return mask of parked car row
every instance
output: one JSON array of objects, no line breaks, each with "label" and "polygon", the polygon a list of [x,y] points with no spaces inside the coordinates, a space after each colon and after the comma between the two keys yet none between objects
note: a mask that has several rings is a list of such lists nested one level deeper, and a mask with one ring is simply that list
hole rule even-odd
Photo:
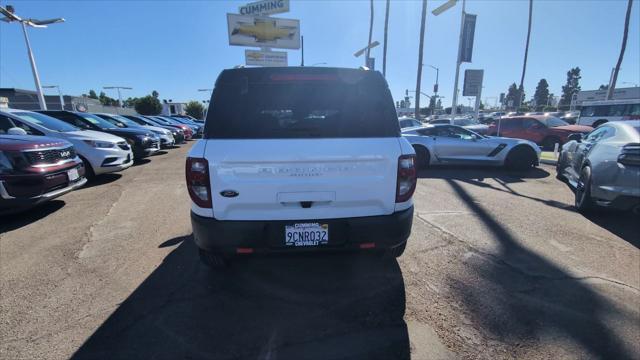
[{"label": "parked car row", "polygon": [[201,134],[203,126],[190,119],[159,116],[126,116],[66,111],[32,111],[2,108],[0,112],[0,214],[20,211],[62,195],[84,185],[87,180],[100,175],[124,170],[133,165],[134,161],[155,154],[162,148],[171,148]]}]

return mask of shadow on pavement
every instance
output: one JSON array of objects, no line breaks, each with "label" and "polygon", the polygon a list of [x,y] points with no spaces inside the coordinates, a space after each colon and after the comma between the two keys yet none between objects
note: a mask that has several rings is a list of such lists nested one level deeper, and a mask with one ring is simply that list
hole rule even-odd
[{"label": "shadow on pavement", "polygon": [[64,206],[65,202],[61,200],[52,200],[31,209],[19,213],[4,215],[0,215],[0,234],[20,228],[38,221],[43,218],[55,212]]},{"label": "shadow on pavement", "polygon": [[[492,214],[475,201],[456,180],[447,180],[448,183],[457,195],[484,224],[499,246],[498,254],[488,256],[493,260],[480,257],[468,261],[482,279],[471,284],[463,284],[456,280],[453,286],[458,298],[475,318],[476,325],[487,330],[500,341],[509,343],[514,346],[543,337],[567,344],[574,343],[595,358],[622,359],[635,358],[633,353],[619,335],[607,326],[612,317],[619,321],[623,319],[632,324],[638,324],[637,314],[625,312],[598,294],[584,281],[572,277],[555,264],[521,245],[512,234],[495,219]],[[580,359],[580,354],[573,354]]]},{"label": "shadow on pavement", "polygon": [[104,174],[98,175],[94,178],[87,182],[87,184],[81,188],[75,191],[91,188],[93,187],[107,184],[115,181],[121,178],[122,176],[121,174],[117,173],[106,173],[108,174]]},{"label": "shadow on pavement", "polygon": [[143,165],[148,163],[152,161],[148,158],[141,158],[143,159],[138,159],[134,160],[132,167]]},{"label": "shadow on pavement", "polygon": [[623,239],[637,248],[640,249],[640,225],[638,224],[640,220],[639,216],[629,212],[609,211],[603,211],[605,210],[586,215],[585,217],[599,226],[606,229],[617,236]]},{"label": "shadow on pavement", "polygon": [[180,243],[164,260],[162,264],[138,287],[83,345],[74,355],[73,359],[351,359],[410,359],[407,327],[403,319],[405,308],[404,282],[398,263],[393,259],[351,254],[259,257],[239,260],[228,269],[212,270],[200,264],[191,235],[165,241],[161,246]]}]

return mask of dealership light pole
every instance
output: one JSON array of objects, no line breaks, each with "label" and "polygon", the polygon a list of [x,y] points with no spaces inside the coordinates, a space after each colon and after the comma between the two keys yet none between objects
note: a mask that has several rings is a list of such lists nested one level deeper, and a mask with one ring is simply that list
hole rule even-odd
[{"label": "dealership light pole", "polygon": [[[456,65],[456,69],[455,73],[453,94],[452,105],[452,109],[451,111],[452,117],[455,117],[456,111],[457,110],[458,92],[459,72],[461,63],[462,43],[463,33],[465,14],[465,10],[466,0],[462,0],[462,9],[460,29],[459,37],[458,50]],[[445,3],[431,12],[433,15],[437,16],[451,8],[456,4],[457,0],[450,0]]]},{"label": "dealership light pole", "polygon": [[204,88],[206,89],[198,89],[199,92],[208,92],[209,94],[209,98],[213,97],[212,96],[213,89],[209,88]]},{"label": "dealership light pole", "polygon": [[5,15],[0,20],[9,23],[14,22],[18,22],[21,24],[26,44],[33,75],[38,99],[41,110],[47,110],[46,103],[44,98],[36,65],[33,53],[30,44],[26,28],[26,26],[37,28],[45,28],[50,24],[64,22],[64,18],[57,18],[44,20],[28,19],[23,19],[14,14],[14,10],[13,6],[7,5],[6,8],[0,6],[0,14]]},{"label": "dealership light pole", "polygon": [[44,85],[46,86],[42,86],[42,88],[47,89],[53,88],[57,88],[58,93],[61,107],[61,110],[65,110],[64,107],[64,100],[60,87],[57,85]]},{"label": "dealership light pole", "polygon": [[117,86],[105,86],[107,87],[103,87],[103,89],[117,89],[119,104],[119,105],[116,111],[119,115],[119,110],[118,108],[123,106],[123,104],[121,96],[121,89],[124,90],[132,90],[132,88],[131,87]]},{"label": "dealership light pole", "polygon": [[[366,52],[369,52],[370,50],[371,49],[381,44],[377,41],[374,41],[370,43],[365,47],[359,50],[353,54],[355,57],[359,57],[360,56]],[[365,66],[367,65],[367,61],[368,57],[365,57]]]}]

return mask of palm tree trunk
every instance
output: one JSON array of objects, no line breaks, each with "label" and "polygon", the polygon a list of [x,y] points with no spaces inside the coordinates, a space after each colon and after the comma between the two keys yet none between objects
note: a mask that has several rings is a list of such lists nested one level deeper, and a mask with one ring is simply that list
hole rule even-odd
[{"label": "palm tree trunk", "polygon": [[423,0],[423,4],[422,11],[420,32],[419,45],[418,59],[417,80],[415,98],[415,118],[419,120],[420,112],[421,81],[423,58],[423,51],[424,39],[425,27],[427,4],[427,0]]},{"label": "palm tree trunk", "polygon": [[607,94],[607,100],[611,100],[614,92],[620,67],[623,60],[624,55],[626,48],[627,41],[628,35],[629,24],[632,5],[633,0],[628,0],[628,4],[626,13],[624,29],[623,36],[622,45],[618,60],[612,78],[611,83],[609,86]]},{"label": "palm tree trunk", "polygon": [[390,4],[390,0],[386,0],[385,24],[384,27],[384,35],[383,56],[383,77],[387,78],[386,77],[386,62],[387,50],[388,28],[389,12]]},{"label": "palm tree trunk", "polygon": [[524,89],[523,84],[525,76],[527,63],[528,53],[530,40],[532,20],[532,10],[533,0],[529,0],[528,30],[523,65],[519,89],[519,97],[517,102],[518,106],[516,107],[521,107],[523,100],[523,93]]},{"label": "palm tree trunk", "polygon": [[367,64],[370,58],[370,49],[369,45],[371,44],[372,40],[372,35],[374,16],[374,5],[373,0],[370,0],[370,23],[368,41],[366,54]]}]

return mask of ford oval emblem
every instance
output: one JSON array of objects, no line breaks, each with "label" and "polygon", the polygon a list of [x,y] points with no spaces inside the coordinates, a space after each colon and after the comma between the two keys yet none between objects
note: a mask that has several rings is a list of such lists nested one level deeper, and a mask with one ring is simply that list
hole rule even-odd
[{"label": "ford oval emblem", "polygon": [[224,190],[220,192],[220,195],[224,197],[233,198],[231,197],[236,197],[240,194],[239,193],[233,190]]}]

